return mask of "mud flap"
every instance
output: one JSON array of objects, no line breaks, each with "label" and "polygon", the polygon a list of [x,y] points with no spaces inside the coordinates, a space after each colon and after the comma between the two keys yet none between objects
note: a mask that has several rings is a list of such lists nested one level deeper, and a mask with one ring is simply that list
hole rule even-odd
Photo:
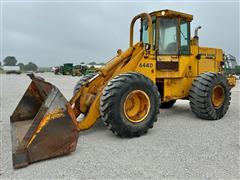
[{"label": "mud flap", "polygon": [[40,78],[31,74],[30,77],[32,81],[18,105],[10,118],[12,138],[12,147],[13,167],[18,168],[26,166],[30,163],[63,155],[75,151],[79,133],[75,116],[70,104],[56,87]]}]

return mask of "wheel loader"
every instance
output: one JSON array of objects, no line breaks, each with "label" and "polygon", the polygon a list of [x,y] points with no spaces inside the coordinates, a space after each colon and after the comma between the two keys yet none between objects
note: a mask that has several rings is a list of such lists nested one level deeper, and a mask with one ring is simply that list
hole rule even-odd
[{"label": "wheel loader", "polygon": [[[13,168],[20,168],[34,162],[59,156],[75,151],[79,133],[92,127],[96,121],[101,119],[109,130],[118,136],[127,138],[138,137],[146,133],[162,115],[158,116],[159,108],[170,108],[179,99],[189,100],[192,112],[199,118],[209,120],[217,120],[222,118],[228,110],[230,102],[230,90],[236,83],[236,79],[232,76],[224,76],[223,71],[223,49],[200,47],[198,33],[200,26],[195,29],[194,38],[190,36],[190,26],[193,16],[188,14],[169,10],[161,10],[150,13],[141,13],[133,18],[130,25],[130,39],[129,48],[123,52],[120,48],[114,57],[95,73],[89,74],[81,78],[74,88],[73,96],[68,102],[56,87],[42,78],[33,74],[29,75],[32,81],[10,118],[12,135],[13,163]],[[134,25],[137,20],[140,20],[140,24],[139,42],[133,44]]]}]

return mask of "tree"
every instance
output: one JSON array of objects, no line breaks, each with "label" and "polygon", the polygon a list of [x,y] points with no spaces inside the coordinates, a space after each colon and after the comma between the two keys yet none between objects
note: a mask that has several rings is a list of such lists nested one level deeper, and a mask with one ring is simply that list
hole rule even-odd
[{"label": "tree", "polygon": [[4,66],[15,66],[17,62],[16,58],[13,56],[8,56],[2,61],[4,62]]},{"label": "tree", "polygon": [[81,62],[80,64],[85,64],[85,62]]},{"label": "tree", "polygon": [[38,70],[38,66],[35,64],[31,62],[30,62],[24,66],[24,70],[29,71],[37,71]]},{"label": "tree", "polygon": [[89,62],[91,63],[87,63],[90,65],[96,65],[96,62]]},{"label": "tree", "polygon": [[19,66],[21,71],[24,70],[25,66],[23,63],[18,63],[17,66]]}]

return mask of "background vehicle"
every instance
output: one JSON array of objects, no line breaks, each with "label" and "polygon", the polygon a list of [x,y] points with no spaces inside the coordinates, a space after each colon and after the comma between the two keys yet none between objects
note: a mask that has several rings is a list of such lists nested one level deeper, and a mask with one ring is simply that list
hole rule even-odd
[{"label": "background vehicle", "polygon": [[63,65],[60,69],[60,73],[64,75],[71,75],[72,73],[73,67],[73,63],[67,63],[63,64]]},{"label": "background vehicle", "polygon": [[20,67],[18,66],[3,66],[3,71],[7,74],[21,74]]},{"label": "background vehicle", "polygon": [[72,72],[72,76],[80,76],[84,74],[85,74],[86,70],[87,70],[87,66],[79,65],[75,65],[73,68]]},{"label": "background vehicle", "polygon": [[239,77],[240,79],[240,65],[237,64],[237,62],[236,57],[233,56],[229,54],[224,53],[224,73],[227,75],[235,75]]}]

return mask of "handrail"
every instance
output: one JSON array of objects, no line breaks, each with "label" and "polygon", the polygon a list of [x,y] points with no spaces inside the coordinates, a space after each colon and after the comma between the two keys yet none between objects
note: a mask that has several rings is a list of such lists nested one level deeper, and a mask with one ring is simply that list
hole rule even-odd
[{"label": "handrail", "polygon": [[142,18],[147,18],[148,22],[148,34],[149,38],[148,38],[151,49],[152,47],[152,20],[151,16],[147,13],[142,13],[138,15],[133,18],[131,23],[130,26],[130,47],[133,47],[133,37],[134,25],[137,19]]}]

